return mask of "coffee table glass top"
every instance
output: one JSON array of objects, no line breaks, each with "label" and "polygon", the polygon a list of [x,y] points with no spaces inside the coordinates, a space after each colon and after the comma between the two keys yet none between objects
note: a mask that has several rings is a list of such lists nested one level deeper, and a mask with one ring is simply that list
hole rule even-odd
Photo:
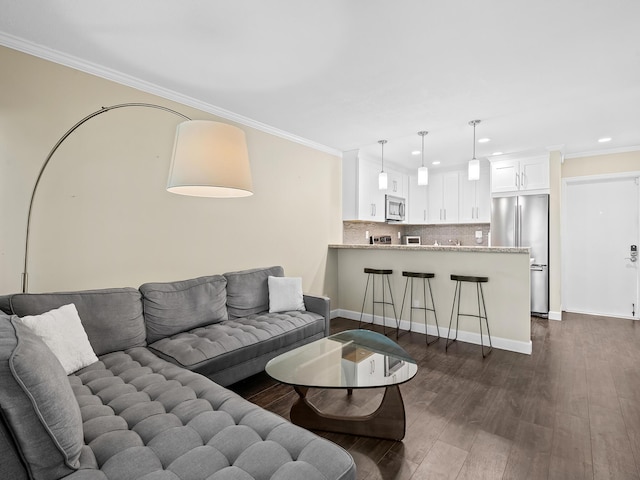
[{"label": "coffee table glass top", "polygon": [[361,329],[341,332],[305,345],[280,355],[267,363],[265,370],[270,376],[280,382],[297,386],[325,388],[347,388],[351,389],[381,387],[401,384],[411,379],[417,373],[417,363],[403,348],[387,337],[376,332]]}]

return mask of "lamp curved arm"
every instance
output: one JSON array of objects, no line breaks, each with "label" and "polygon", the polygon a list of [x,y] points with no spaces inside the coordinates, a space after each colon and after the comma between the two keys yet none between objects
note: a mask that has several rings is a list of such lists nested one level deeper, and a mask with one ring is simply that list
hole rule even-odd
[{"label": "lamp curved arm", "polygon": [[124,103],[101,108],[83,118],[70,128],[55,144],[47,156],[39,172],[31,194],[27,219],[25,243],[24,266],[24,270],[22,276],[22,292],[26,294],[28,287],[28,272],[27,274],[29,248],[30,228],[32,212],[35,197],[40,180],[52,157],[57,150],[66,139],[76,130],[85,123],[95,117],[102,114],[115,109],[129,107],[138,107],[159,109],[176,115],[188,121],[192,119],[185,115],[170,108],[158,105],[146,103]]}]

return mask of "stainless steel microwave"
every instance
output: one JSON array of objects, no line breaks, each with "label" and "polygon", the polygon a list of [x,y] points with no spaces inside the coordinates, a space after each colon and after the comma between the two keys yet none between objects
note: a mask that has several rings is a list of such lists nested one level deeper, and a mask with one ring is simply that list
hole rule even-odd
[{"label": "stainless steel microwave", "polygon": [[406,202],[405,198],[388,195],[385,195],[385,205],[385,217],[386,221],[405,221]]}]

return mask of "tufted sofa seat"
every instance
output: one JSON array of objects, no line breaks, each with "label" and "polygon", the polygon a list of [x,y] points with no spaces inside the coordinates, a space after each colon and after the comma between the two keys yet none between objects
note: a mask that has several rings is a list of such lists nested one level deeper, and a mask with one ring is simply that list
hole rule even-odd
[{"label": "tufted sofa seat", "polygon": [[297,311],[284,313],[268,314],[264,313],[250,315],[240,320],[228,320],[164,338],[149,345],[149,349],[159,356],[176,364],[205,375],[217,382],[223,384],[233,383],[229,380],[240,378],[237,370],[250,369],[247,365],[252,363],[253,359],[264,361],[265,357],[272,358],[286,351],[308,342],[310,338],[321,338],[325,332],[325,318],[315,312]]},{"label": "tufted sofa seat", "polygon": [[349,455],[329,442],[258,407],[200,375],[178,367],[160,359],[143,347],[101,356],[99,361],[68,377],[81,411],[86,449],[81,457],[81,469],[66,478],[73,480],[86,477],[89,472],[94,472],[90,478],[133,480],[234,479],[347,479],[352,473],[353,463]]}]

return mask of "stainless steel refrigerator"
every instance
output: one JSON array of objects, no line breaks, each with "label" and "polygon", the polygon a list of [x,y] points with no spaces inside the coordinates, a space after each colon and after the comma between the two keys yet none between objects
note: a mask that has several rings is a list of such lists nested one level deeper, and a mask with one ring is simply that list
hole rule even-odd
[{"label": "stainless steel refrigerator", "polygon": [[548,315],[549,309],[549,290],[548,263],[549,241],[549,194],[541,195],[525,195],[505,197],[496,197],[492,199],[491,222],[491,242],[492,246],[530,247],[531,295],[531,312],[538,315]]}]

